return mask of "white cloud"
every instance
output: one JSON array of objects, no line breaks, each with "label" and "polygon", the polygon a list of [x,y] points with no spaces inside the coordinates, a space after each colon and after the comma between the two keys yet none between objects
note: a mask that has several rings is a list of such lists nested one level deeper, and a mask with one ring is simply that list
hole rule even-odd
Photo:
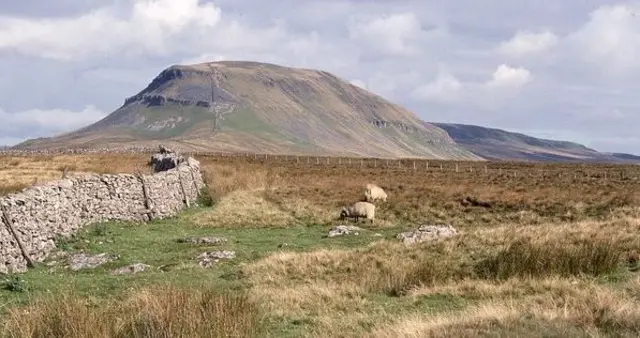
[{"label": "white cloud", "polygon": [[210,3],[202,4],[197,0],[135,0],[128,17],[119,17],[115,7],[104,7],[79,16],[56,18],[39,18],[29,19],[0,16],[0,50],[11,50],[26,55],[36,56],[60,60],[73,60],[86,58],[92,56],[108,56],[116,54],[135,55],[146,53],[158,55],[166,53],[181,43],[175,39],[184,32],[205,39],[207,38],[198,34],[216,27],[220,20],[222,11]]},{"label": "white cloud", "polygon": [[[630,3],[604,6],[601,0],[566,0],[549,7],[498,0],[488,4],[470,1],[456,2],[322,0],[268,2],[253,0],[119,0],[63,1],[54,5],[48,0],[31,0],[28,6],[5,0],[0,6],[0,99],[7,111],[20,113],[1,112],[0,134],[3,140],[49,135],[89,124],[104,115],[97,111],[85,120],[76,109],[42,110],[55,107],[70,108],[90,101],[101,107],[115,107],[142,88],[166,66],[179,63],[195,63],[220,60],[250,60],[326,70],[421,114],[428,114],[428,119],[536,129],[554,129],[553,135],[562,135],[561,130],[575,130],[594,139],[630,133],[628,126],[640,123],[635,94],[640,86],[635,71],[640,70],[640,16],[630,15],[638,7]],[[635,151],[636,147],[620,142],[619,149]],[[629,74],[623,82],[620,77],[609,77],[613,74]],[[447,71],[438,72],[438,64],[446,64]]]},{"label": "white cloud", "polygon": [[194,57],[188,58],[180,61],[179,64],[196,64],[208,62],[212,62],[223,61],[228,60],[228,58],[221,54],[201,54],[201,55]]},{"label": "white cloud", "polygon": [[361,15],[351,17],[347,24],[349,36],[353,40],[362,42],[374,49],[380,52],[396,55],[410,55],[415,53],[418,49],[415,43],[424,32],[418,17],[413,13],[401,13],[381,16]]},{"label": "white cloud", "polygon": [[496,88],[515,88],[520,87],[531,81],[532,76],[530,71],[524,68],[520,67],[512,67],[505,64],[500,64],[496,69],[492,75],[492,79],[486,83],[488,87]]},{"label": "white cloud", "polygon": [[459,94],[463,87],[462,83],[454,76],[441,70],[434,81],[424,85],[419,86],[412,91],[412,96],[416,99],[424,101],[431,101],[450,102],[455,100],[458,98]]},{"label": "white cloud", "polygon": [[497,50],[500,53],[512,57],[519,57],[531,54],[537,54],[545,51],[557,45],[560,39],[553,33],[547,30],[542,32],[536,33],[535,32],[520,30],[511,39],[500,44]]},{"label": "white cloud", "polygon": [[597,65],[609,72],[621,74],[627,71],[640,69],[640,5],[625,4],[627,5],[608,5],[599,7],[590,14],[589,19],[581,28],[568,37],[568,42],[576,47],[577,56],[590,63]]},{"label": "white cloud", "polygon": [[53,109],[49,110],[35,109],[20,112],[10,113],[0,109],[0,121],[2,121],[2,127],[0,127],[0,131],[11,138],[11,133],[32,129],[36,129],[50,133],[56,133],[79,128],[87,125],[96,122],[107,115],[105,112],[98,109],[92,105],[87,105],[82,111],[73,111],[62,109]]}]

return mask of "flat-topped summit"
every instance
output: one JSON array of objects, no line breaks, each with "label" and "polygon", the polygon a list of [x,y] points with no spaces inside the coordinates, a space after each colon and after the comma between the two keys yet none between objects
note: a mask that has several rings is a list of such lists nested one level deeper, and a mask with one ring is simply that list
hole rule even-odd
[{"label": "flat-topped summit", "polygon": [[417,157],[451,159],[481,159],[455,143],[443,129],[423,121],[414,113],[325,71],[290,67],[250,61],[220,61],[188,65],[173,65],[164,70],[142,91],[126,99],[121,107],[103,119],[81,129],[55,137],[28,140],[15,148],[85,147],[124,146],[138,145],[154,147],[160,142],[174,148],[187,150],[367,156],[386,157]]}]

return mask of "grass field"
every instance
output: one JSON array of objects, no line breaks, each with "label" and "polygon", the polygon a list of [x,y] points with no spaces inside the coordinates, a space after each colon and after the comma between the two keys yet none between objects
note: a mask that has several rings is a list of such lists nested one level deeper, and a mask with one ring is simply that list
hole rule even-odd
[{"label": "grass field", "polygon": [[[57,243],[61,251],[118,254],[122,258],[93,270],[74,272],[63,268],[54,256],[23,275],[7,276],[0,291],[0,337],[480,337],[637,337],[640,333],[640,213],[639,170],[634,167],[549,165],[488,164],[490,171],[412,170],[409,164],[396,168],[308,164],[304,161],[256,161],[249,158],[201,157],[212,204],[196,207],[175,218],[142,224],[116,222],[87,227],[72,240]],[[39,180],[57,179],[66,165],[70,172],[130,172],[143,168],[147,155],[0,157],[0,190],[10,192]],[[388,203],[379,205],[374,226],[361,221],[364,231],[357,235],[326,238],[329,228],[340,223],[337,219],[341,205],[359,200],[365,183],[382,185],[389,195]],[[394,235],[424,223],[447,222],[460,231],[459,237],[405,247]],[[204,251],[234,250],[237,256],[205,269],[197,265],[193,258]],[[206,235],[228,238],[223,245],[199,245],[176,242],[182,237]],[[149,264],[154,268],[140,274],[117,276],[110,273],[114,268],[137,262]],[[486,202],[488,206],[473,206],[460,202],[467,196]]]}]

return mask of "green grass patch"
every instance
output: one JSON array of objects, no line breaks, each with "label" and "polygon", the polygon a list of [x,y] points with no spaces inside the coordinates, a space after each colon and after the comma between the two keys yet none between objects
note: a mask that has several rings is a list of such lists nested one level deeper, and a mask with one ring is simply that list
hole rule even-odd
[{"label": "green grass patch", "polygon": [[[240,268],[241,263],[259,259],[274,251],[305,251],[321,248],[344,248],[361,246],[380,238],[374,230],[363,232],[358,236],[326,237],[329,227],[316,225],[281,228],[220,228],[210,229],[193,226],[182,217],[143,223],[112,222],[93,225],[81,230],[72,239],[58,239],[58,248],[70,253],[85,252],[92,254],[104,253],[121,256],[118,260],[105,264],[94,269],[87,269],[74,272],[65,268],[66,258],[51,258],[20,276],[21,283],[11,282],[15,287],[0,288],[0,303],[20,304],[35,296],[73,290],[82,296],[105,297],[116,295],[131,287],[138,288],[151,285],[205,286],[224,289],[245,287]],[[197,266],[196,257],[204,251],[236,250],[236,259],[222,260],[209,269]],[[200,245],[176,242],[180,238],[214,236],[227,238],[228,242],[221,245]],[[137,274],[116,276],[111,274],[111,270],[134,263],[151,264],[151,269]],[[382,232],[391,236],[389,228]],[[185,213],[200,212],[196,210]]]}]

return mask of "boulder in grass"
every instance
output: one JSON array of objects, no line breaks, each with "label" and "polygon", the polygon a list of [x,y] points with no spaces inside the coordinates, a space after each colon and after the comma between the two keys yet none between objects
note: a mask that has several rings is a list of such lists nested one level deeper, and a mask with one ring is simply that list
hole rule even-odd
[{"label": "boulder in grass", "polygon": [[444,224],[430,225],[424,224],[426,225],[422,225],[415,230],[398,234],[397,238],[401,240],[406,244],[410,244],[419,243],[427,241],[431,241],[435,240],[439,238],[444,238],[453,237],[458,235],[458,231],[450,225]]}]

